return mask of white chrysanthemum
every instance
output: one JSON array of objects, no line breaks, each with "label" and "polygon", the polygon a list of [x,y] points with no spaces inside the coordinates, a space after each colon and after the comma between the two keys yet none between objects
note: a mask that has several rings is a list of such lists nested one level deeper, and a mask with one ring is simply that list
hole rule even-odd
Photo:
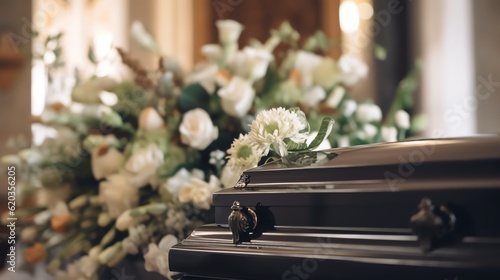
[{"label": "white chrysanthemum", "polygon": [[307,133],[303,133],[307,126],[307,122],[302,111],[291,111],[280,107],[260,112],[252,123],[249,137],[259,145],[259,148],[263,149],[265,155],[268,153],[271,146],[280,156],[286,156],[288,152],[284,140],[288,138],[296,143],[303,142],[307,139]]},{"label": "white chrysanthemum", "polygon": [[235,139],[231,145],[231,147],[227,150],[228,158],[232,159],[233,163],[239,166],[243,170],[251,168],[256,167],[262,156],[262,151],[259,147],[248,135],[244,135],[240,134],[239,138]]}]

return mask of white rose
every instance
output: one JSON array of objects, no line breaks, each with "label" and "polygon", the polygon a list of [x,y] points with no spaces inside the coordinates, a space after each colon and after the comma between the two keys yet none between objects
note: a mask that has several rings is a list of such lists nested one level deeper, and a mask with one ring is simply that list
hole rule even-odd
[{"label": "white rose", "polygon": [[139,116],[138,125],[139,129],[146,131],[151,131],[159,129],[163,127],[164,127],[164,121],[163,119],[155,109],[151,107],[146,107],[148,108],[143,109],[140,114]]},{"label": "white rose", "polygon": [[196,108],[185,113],[183,117],[182,122],[179,127],[179,131],[181,135],[181,142],[194,148],[198,150],[203,150],[211,144],[218,136],[218,128],[214,126],[212,121],[210,117],[207,112],[200,108]]},{"label": "white rose", "polygon": [[330,88],[337,82],[338,74],[338,69],[333,59],[327,57],[322,60],[322,62],[312,69],[312,73],[313,79],[314,84],[321,86],[326,89]]},{"label": "white rose", "polygon": [[135,150],[132,155],[127,161],[125,165],[125,169],[127,172],[128,178],[130,183],[135,186],[140,188],[145,186],[153,181],[156,174],[157,170],[164,162],[164,157],[163,153],[156,144],[151,143],[147,146],[143,148]]},{"label": "white rose", "polygon": [[147,50],[152,51],[157,51],[158,47],[156,42],[152,35],[146,30],[143,24],[139,21],[134,21],[131,26],[131,28],[130,32],[131,36],[139,45]]},{"label": "white rose", "polygon": [[[321,143],[314,151],[317,151],[330,149],[332,148],[329,140],[327,139],[329,138],[325,138]],[[314,140],[318,133],[318,131],[313,131],[311,132],[310,132],[306,141],[307,144],[310,145],[310,143]]]},{"label": "white rose", "polygon": [[232,44],[237,42],[241,33],[242,29],[243,31],[243,26],[239,23],[233,20],[218,20],[216,23],[217,29],[218,27],[219,40],[221,44]]},{"label": "white rose", "polygon": [[169,279],[175,274],[169,270],[169,251],[171,247],[178,243],[177,237],[169,234],[162,238],[158,245],[154,243],[149,244],[147,253],[144,255],[145,265],[145,269],[148,271],[155,271],[159,273]]},{"label": "white rose", "polygon": [[410,128],[410,117],[408,113],[406,111],[402,110],[398,110],[395,114],[395,122],[397,127],[405,130]]},{"label": "white rose", "polygon": [[190,172],[184,168],[183,168],[178,171],[177,171],[175,175],[171,177],[165,182],[164,186],[172,195],[177,196],[179,190],[181,186],[182,186],[189,182],[191,178],[196,178],[200,179],[200,180],[204,178],[204,173],[202,170],[198,169],[194,169]]},{"label": "white rose", "polygon": [[183,203],[192,202],[195,207],[201,209],[210,209],[212,201],[212,195],[215,191],[220,190],[220,183],[216,176],[211,175],[208,183],[204,181],[197,178],[193,178],[186,184],[182,186],[179,190],[178,196],[179,202]]},{"label": "white rose", "polygon": [[305,93],[301,101],[301,104],[305,105],[306,107],[313,108],[317,106],[320,102],[326,98],[326,93],[322,87],[320,86],[315,86],[305,91]]},{"label": "white rose", "polygon": [[218,74],[219,68],[216,64],[211,64],[207,65],[202,65],[198,67],[195,71],[186,78],[186,84],[199,83],[210,95],[215,91],[217,74]]},{"label": "white rose", "polygon": [[381,129],[381,134],[383,141],[388,142],[396,142],[397,140],[397,133],[398,133],[396,128],[391,126],[392,127],[386,127],[384,125]]},{"label": "white rose", "polygon": [[371,104],[360,104],[358,108],[356,113],[356,117],[359,121],[363,123],[372,122],[377,122],[382,120],[382,114],[381,110],[377,105]]},{"label": "white rose", "polygon": [[136,206],[138,203],[139,198],[138,189],[131,184],[129,182],[124,174],[119,173],[107,177],[105,181],[101,182],[99,186],[99,198],[101,202],[107,207],[109,214],[112,218],[116,218],[122,214],[123,212]]},{"label": "white rose", "polygon": [[271,53],[265,49],[261,49],[250,47],[245,47],[241,52],[237,52],[232,58],[231,62],[231,66],[234,70],[238,76],[250,79],[254,81],[263,78],[266,74],[269,63],[274,59]]},{"label": "white rose", "polygon": [[303,88],[309,88],[313,83],[313,70],[322,63],[323,57],[310,52],[302,51],[298,51],[295,60],[294,68],[301,74],[301,82]]},{"label": "white rose", "polygon": [[123,162],[123,156],[121,152],[112,147],[109,147],[107,143],[103,143],[92,150],[91,155],[91,168],[95,179],[99,180],[107,176],[118,172]]},{"label": "white rose", "polygon": [[218,91],[218,94],[221,98],[221,102],[223,110],[229,115],[234,117],[238,117],[240,118],[247,114],[251,107],[253,103],[255,95],[255,91],[249,82],[239,77],[233,77],[228,85]]},{"label": "white rose", "polygon": [[341,78],[344,84],[348,86],[351,86],[358,82],[361,79],[367,76],[368,72],[368,68],[366,64],[362,61],[356,57],[351,55],[342,55],[338,62],[338,66],[341,73]]},{"label": "white rose", "polygon": [[201,51],[202,53],[207,59],[210,63],[218,63],[220,60],[222,56],[222,50],[220,45],[216,44],[207,44],[203,46],[202,45]]},{"label": "white rose", "polygon": [[116,81],[108,77],[99,77],[90,80],[82,84],[75,86],[72,91],[71,95],[72,101],[89,104],[101,104],[101,93],[104,91],[111,91],[114,86],[116,85]]}]

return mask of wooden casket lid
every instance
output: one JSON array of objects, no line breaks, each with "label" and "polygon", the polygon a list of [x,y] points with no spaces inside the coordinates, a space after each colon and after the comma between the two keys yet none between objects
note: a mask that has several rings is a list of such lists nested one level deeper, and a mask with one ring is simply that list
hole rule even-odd
[{"label": "wooden casket lid", "polygon": [[[215,224],[200,227],[181,243],[173,247],[170,254],[172,269],[192,275],[228,279],[307,279],[371,279],[375,278],[436,279],[500,279],[500,185],[500,137],[469,138],[407,141],[336,149],[295,155],[246,171],[236,188],[229,188],[214,194]],[[241,214],[245,223],[241,223],[234,234],[234,214]]]}]

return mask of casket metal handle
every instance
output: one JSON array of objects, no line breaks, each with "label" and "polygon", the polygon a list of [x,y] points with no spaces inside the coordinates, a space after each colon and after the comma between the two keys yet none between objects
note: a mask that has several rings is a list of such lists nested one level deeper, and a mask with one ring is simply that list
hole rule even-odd
[{"label": "casket metal handle", "polygon": [[454,230],[456,221],[456,217],[446,206],[441,206],[437,209],[433,207],[431,200],[427,198],[423,198],[419,205],[419,211],[411,217],[410,222],[414,232],[417,236],[419,240],[421,248],[423,252],[428,252],[441,243],[448,237],[449,237]]},{"label": "casket metal handle", "polygon": [[230,229],[232,233],[233,243],[238,244],[244,241],[249,240],[249,235],[251,231],[255,230],[257,223],[257,215],[255,211],[247,207],[241,206],[239,201],[235,201],[231,207],[232,211],[228,218],[228,224]]}]

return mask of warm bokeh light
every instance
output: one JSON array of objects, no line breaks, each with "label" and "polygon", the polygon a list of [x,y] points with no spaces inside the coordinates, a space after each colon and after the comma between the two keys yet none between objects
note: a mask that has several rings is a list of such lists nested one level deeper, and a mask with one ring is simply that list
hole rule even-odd
[{"label": "warm bokeh light", "polygon": [[360,19],[362,20],[366,20],[370,19],[373,15],[373,7],[370,3],[366,2],[363,2],[358,4]]},{"label": "warm bokeh light", "polygon": [[340,29],[341,27],[342,32],[347,33],[352,33],[356,32],[359,26],[360,16],[359,10],[357,5],[354,1],[348,0],[342,2],[340,6],[339,13]]}]

